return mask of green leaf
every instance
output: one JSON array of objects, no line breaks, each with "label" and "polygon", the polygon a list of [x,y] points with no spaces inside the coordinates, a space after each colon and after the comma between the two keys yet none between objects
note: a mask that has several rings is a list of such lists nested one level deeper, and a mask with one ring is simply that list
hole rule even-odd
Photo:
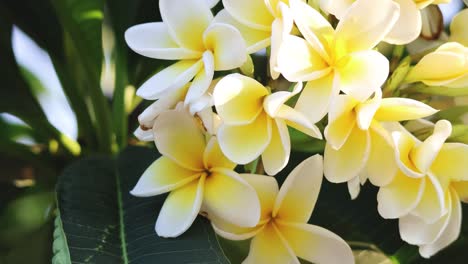
[{"label": "green leaf", "polygon": [[129,147],[115,160],[104,157],[97,157],[81,160],[68,167],[60,178],[57,187],[57,199],[59,211],[54,234],[54,254],[53,263],[147,263],[229,263],[222,253],[213,231],[205,219],[199,217],[188,231],[176,239],[167,239],[158,237],[154,230],[154,225],[160,209],[165,199],[165,195],[147,198],[139,198],[131,196],[129,192],[134,186],[142,173],[157,157],[154,150],[138,147]]}]

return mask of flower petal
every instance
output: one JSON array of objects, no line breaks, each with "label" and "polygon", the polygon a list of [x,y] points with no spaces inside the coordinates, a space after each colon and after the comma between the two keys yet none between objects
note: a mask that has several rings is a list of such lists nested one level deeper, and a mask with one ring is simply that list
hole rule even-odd
[{"label": "flower petal", "polygon": [[270,67],[270,74],[273,80],[277,79],[280,74],[278,67],[278,58],[279,50],[283,43],[285,37],[286,37],[291,33],[293,26],[293,20],[292,15],[288,6],[282,2],[278,2],[278,8],[281,14],[278,18],[273,21],[272,28],[271,38],[270,57],[269,63]]},{"label": "flower petal", "polygon": [[459,182],[453,182],[451,183],[451,187],[453,187],[453,191],[456,191],[461,201],[465,203],[468,203],[468,181],[461,181]]},{"label": "flower petal", "polygon": [[338,68],[340,79],[339,86],[342,91],[347,94],[353,96],[356,100],[363,101],[369,98],[375,91],[381,87],[387,78],[389,73],[389,63],[386,57],[376,51],[370,50],[368,51],[356,52],[345,58],[346,62]]},{"label": "flower petal", "polygon": [[[218,137],[219,143],[223,152],[229,159],[238,164],[246,164],[254,160],[262,154],[267,147],[271,140],[272,128],[272,121],[265,113],[261,113],[251,124],[237,126],[225,125],[221,125],[218,130]],[[249,146],[249,148],[245,148],[245,146]]]},{"label": "flower petal", "polygon": [[319,78],[329,73],[330,69],[319,53],[317,53],[309,43],[305,40],[296,36],[290,35],[284,37],[282,44],[278,51],[277,67],[279,72],[281,72],[286,79],[292,82],[296,82],[307,81]]},{"label": "flower petal", "polygon": [[214,102],[217,112],[225,124],[230,125],[241,125],[248,124],[254,121],[263,110],[263,103],[264,97],[268,94],[268,90],[263,85],[251,78],[238,74],[230,74],[220,80],[214,89],[213,96]]},{"label": "flower petal", "polygon": [[468,32],[466,24],[466,22],[468,19],[468,9],[464,9],[454,16],[450,25],[450,41],[454,41],[459,43],[465,46],[466,47],[468,47]]},{"label": "flower petal", "polygon": [[333,74],[327,74],[327,75],[316,80],[308,81],[305,87],[299,97],[298,101],[296,102],[295,109],[305,114],[312,123],[316,123],[320,121],[327,113],[330,105],[333,100],[338,96],[339,92],[339,87],[334,85],[335,82]]},{"label": "flower petal", "polygon": [[371,124],[374,118],[374,116],[376,112],[379,108],[382,100],[382,93],[380,89],[377,89],[375,92],[374,97],[363,102],[357,105],[355,109],[357,122],[357,126],[362,130],[367,130]]},{"label": "flower petal", "polygon": [[165,93],[173,89],[177,89],[183,87],[194,78],[195,75],[202,69],[203,65],[201,60],[197,61],[191,60],[186,61],[180,61],[175,63],[159,72],[146,81],[137,91],[137,95],[147,100],[154,100],[158,99]]},{"label": "flower petal", "polygon": [[269,31],[255,29],[247,26],[239,22],[230,15],[224,8],[223,10],[219,11],[215,17],[213,23],[222,23],[231,25],[238,29],[245,41],[247,48],[247,53],[249,54],[254,53],[260,50],[269,46],[270,42],[271,32]]},{"label": "flower petal", "polygon": [[129,28],[125,33],[125,39],[127,44],[132,50],[141,55],[152,58],[168,60],[197,59],[201,57],[201,52],[180,47],[172,38],[169,34],[167,25],[162,22],[156,22],[154,23],[148,23],[136,25]]},{"label": "flower petal", "polygon": [[353,110],[358,103],[353,97],[346,95],[338,95],[333,102],[333,106],[328,114],[328,124],[324,132],[327,143],[335,149],[340,149],[347,140],[350,134],[356,125],[356,116],[354,110]]},{"label": "flower petal", "polygon": [[163,156],[158,159],[149,166],[142,175],[135,186],[130,192],[133,196],[145,197],[157,195],[171,191],[189,183],[190,182],[200,177],[200,172],[195,172],[182,167],[168,158]]},{"label": "flower petal", "polygon": [[370,138],[369,131],[361,131],[358,127],[354,127],[346,141],[338,150],[334,149],[329,143],[326,144],[324,154],[324,174],[328,181],[335,183],[340,183],[348,181],[357,176],[361,173],[367,162],[370,150]]},{"label": "flower petal", "polygon": [[203,36],[205,45],[207,49],[213,52],[214,56],[214,67],[216,71],[231,70],[240,67],[247,59],[247,55],[246,44],[240,32],[233,26],[227,24],[215,23],[208,27]]},{"label": "flower petal", "polygon": [[441,250],[449,245],[453,242],[459,237],[461,229],[462,219],[462,209],[456,192],[451,190],[452,209],[449,218],[450,218],[448,223],[440,237],[433,243],[428,245],[423,245],[419,247],[419,252],[423,257],[428,258]]},{"label": "flower petal", "polygon": [[214,135],[208,142],[205,149],[203,156],[204,167],[207,169],[215,168],[219,168],[234,169],[236,166],[236,164],[226,158],[222,152],[217,139]]},{"label": "flower petal", "polygon": [[315,263],[330,263],[343,264],[347,263],[352,264],[354,263],[354,258],[353,253],[349,245],[340,237],[328,230],[318,226],[308,224],[296,223],[292,224],[288,223],[280,224],[279,222],[278,228],[297,256],[310,262]]},{"label": "flower petal", "polygon": [[383,98],[380,107],[375,115],[375,119],[381,121],[399,121],[417,119],[429,116],[436,113],[437,110],[419,101],[407,98]]},{"label": "flower petal", "polygon": [[183,0],[160,0],[159,5],[161,16],[164,23],[168,26],[168,30],[172,37],[180,46],[196,51],[204,51],[203,40],[202,41],[203,34],[213,19],[213,15],[208,5],[205,0],[193,0],[189,1]]},{"label": "flower petal", "polygon": [[[385,0],[377,2],[373,0],[358,0],[353,3],[338,24],[336,30],[336,41],[335,46],[338,53],[346,54],[358,51],[369,50],[375,47],[391,30],[399,17],[400,10],[399,5],[392,0]],[[343,48],[343,52],[339,50]]]},{"label": "flower petal", "polygon": [[212,215],[230,223],[242,227],[255,227],[259,222],[261,214],[260,202],[255,189],[251,186],[235,172],[231,170],[220,168],[216,168],[211,171],[211,175],[207,176],[205,184],[205,190],[202,209],[208,214],[208,218]]},{"label": "flower petal", "polygon": [[169,158],[185,168],[197,171],[203,170],[203,153],[206,145],[204,136],[202,131],[193,117],[183,110],[174,110],[161,113],[155,121],[153,129],[156,146],[161,154]]},{"label": "flower petal", "polygon": [[240,174],[241,179],[242,178],[255,189],[259,198],[261,206],[261,218],[260,216],[261,221],[267,220],[271,218],[271,216],[274,206],[275,201],[279,191],[278,183],[274,177],[267,176],[254,174]]},{"label": "flower petal", "polygon": [[358,196],[360,192],[360,177],[358,176],[353,178],[347,182],[348,191],[352,200],[356,199]]},{"label": "flower petal", "polygon": [[441,217],[434,222],[429,223],[423,219],[419,217],[412,214],[409,214],[399,219],[399,228],[400,234],[402,239],[408,243],[415,245],[429,244],[432,243],[439,237],[446,227],[449,221],[452,208],[452,203],[449,191],[447,194],[448,213]]},{"label": "flower petal", "polygon": [[205,1],[208,5],[210,8],[214,8],[216,5],[217,4],[219,3],[219,0],[205,0]]},{"label": "flower petal", "polygon": [[386,219],[394,219],[399,218],[407,214],[417,206],[423,194],[426,182],[426,178],[415,178],[409,177],[399,171],[391,183],[383,187],[381,187],[377,195],[378,207],[378,211],[381,216]]},{"label": "flower petal", "polygon": [[153,132],[151,129],[148,129],[144,130],[140,127],[139,127],[134,131],[134,135],[138,140],[142,141],[146,141],[149,142],[154,141]]},{"label": "flower petal", "polygon": [[434,160],[437,156],[439,152],[447,138],[451,135],[452,130],[451,123],[446,120],[439,120],[435,125],[433,134],[426,139],[423,143],[417,146],[410,152],[410,157],[417,169],[422,172],[427,172],[431,166]]},{"label": "flower petal", "polygon": [[466,162],[468,161],[468,145],[460,143],[445,143],[442,147],[436,158],[432,164],[430,171],[437,176],[440,180],[455,181],[468,181],[468,173],[467,166]]},{"label": "flower petal", "polygon": [[189,86],[190,85],[186,85],[176,89],[170,90],[163,94],[160,99],[153,103],[149,106],[138,116],[138,120],[141,125],[147,128],[152,128],[154,124],[155,119],[163,112],[175,108],[176,104],[182,101],[187,93]]},{"label": "flower petal", "polygon": [[400,5],[400,15],[398,19],[392,29],[385,37],[384,41],[391,44],[400,45],[407,44],[413,41],[420,35],[422,27],[422,21],[421,14],[418,8],[413,0],[392,0]]},{"label": "flower petal", "polygon": [[198,100],[204,95],[205,95],[213,80],[214,72],[214,59],[213,55],[210,51],[206,51],[203,55],[203,60],[204,68],[198,72],[191,84],[186,95],[185,102],[186,105],[193,103]]},{"label": "flower petal", "polygon": [[410,177],[419,178],[424,177],[425,173],[420,172],[413,162],[410,158],[410,154],[413,149],[419,142],[416,138],[406,131],[393,131],[391,134],[394,147],[395,147],[395,159],[400,170],[403,170],[404,174]]},{"label": "flower petal", "polygon": [[291,148],[289,133],[286,125],[284,121],[276,118],[272,125],[272,133],[270,142],[265,150],[262,154],[262,161],[265,171],[269,175],[275,175],[283,169],[287,164],[289,160]]},{"label": "flower petal", "polygon": [[368,177],[370,181],[373,185],[381,187],[386,185],[390,183],[394,178],[398,171],[398,167],[395,160],[394,150],[392,144],[391,138],[387,131],[378,124],[373,123],[370,130],[371,146],[369,157],[366,165],[366,169]]},{"label": "flower petal", "polygon": [[327,20],[316,10],[311,7],[307,4],[301,1],[295,0],[290,0],[291,11],[293,14],[295,22],[298,27],[300,31],[307,41],[313,48],[323,59],[328,61],[330,58],[329,54],[330,52],[330,40],[332,40],[335,34],[335,32],[333,28]]},{"label": "flower petal", "polygon": [[241,23],[249,27],[256,29],[267,31],[271,31],[271,25],[274,19],[273,15],[271,14],[266,5],[264,0],[223,0],[223,5],[228,12],[237,20]]},{"label": "flower petal", "polygon": [[282,220],[290,222],[306,223],[309,219],[315,206],[316,201],[319,193],[323,177],[323,157],[317,154],[303,161],[290,173],[281,187],[277,197],[272,215]]},{"label": "flower petal", "polygon": [[447,213],[446,194],[447,192],[442,187],[435,176],[430,173],[426,177],[426,182],[423,194],[420,201],[411,213],[412,214],[422,219],[428,223],[433,223],[437,221],[442,216]]},{"label": "flower petal", "polygon": [[155,228],[157,234],[162,237],[176,237],[188,230],[198,215],[202,202],[205,176],[202,176],[199,181],[195,181],[181,188],[172,191],[166,199],[162,207],[157,220]]}]

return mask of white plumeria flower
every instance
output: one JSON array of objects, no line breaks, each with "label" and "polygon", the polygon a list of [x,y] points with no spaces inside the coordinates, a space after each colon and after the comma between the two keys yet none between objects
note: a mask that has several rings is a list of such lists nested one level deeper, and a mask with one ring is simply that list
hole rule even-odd
[{"label": "white plumeria flower", "polygon": [[239,164],[246,164],[253,161],[261,155],[265,172],[270,175],[275,175],[286,166],[289,160],[291,145],[287,125],[295,128],[312,137],[321,138],[321,133],[317,127],[301,113],[286,105],[285,102],[300,92],[303,86],[299,82],[291,92],[282,91],[270,94],[267,88],[252,78],[237,74],[230,74],[219,81],[214,90],[213,97],[217,112],[223,123],[219,127],[217,134],[222,151],[230,159]]},{"label": "white plumeria flower", "polygon": [[467,25],[468,17],[468,9],[464,9],[454,16],[450,25],[450,41],[458,42],[466,47],[468,47],[468,23]]},{"label": "white plumeria flower", "polygon": [[176,237],[185,232],[192,224],[199,212],[222,219],[230,223],[245,227],[251,227],[256,226],[260,218],[260,202],[255,190],[233,170],[236,165],[225,157],[221,151],[216,137],[211,137],[207,142],[202,129],[195,119],[182,108],[161,113],[155,121],[153,129],[156,145],[159,151],[163,155],[147,168],[132,191],[133,195],[142,197],[158,195],[163,193],[170,192],[161,209],[155,228],[158,235],[164,237]]},{"label": "white plumeria flower", "polygon": [[284,38],[278,54],[278,69],[285,78],[292,82],[308,82],[300,96],[295,107],[302,112],[307,114],[312,121],[317,122],[323,118],[328,111],[330,103],[341,91],[359,100],[364,100],[374,93],[376,88],[380,87],[385,81],[389,72],[389,62],[383,55],[373,49],[383,38],[392,27],[399,15],[399,6],[390,0],[377,1],[373,0],[358,0],[350,8],[335,30],[325,18],[317,11],[305,3],[298,0],[290,0],[291,11],[295,22],[305,39],[290,35]]},{"label": "white plumeria flower", "polygon": [[[325,137],[327,141],[324,154],[324,167],[325,177],[330,181],[336,183],[348,182],[353,180],[358,182],[359,174],[364,174],[362,180],[369,178],[371,183],[377,186],[384,186],[391,182],[397,172],[398,167],[395,163],[393,145],[389,133],[382,127],[381,122],[410,120],[430,116],[438,111],[425,104],[415,100],[403,98],[382,98],[381,90],[377,89],[373,98],[362,101],[357,100],[347,94],[338,95],[328,116],[328,124],[325,130]],[[354,199],[359,191],[355,190],[351,192]]]},{"label": "white plumeria flower", "polygon": [[307,223],[313,211],[320,189],[323,177],[322,157],[318,154],[305,160],[291,172],[279,190],[275,179],[267,176],[259,177],[253,174],[241,174],[241,176],[255,188],[260,198],[262,213],[260,223],[254,228],[244,228],[233,225],[216,218],[210,219],[217,234],[231,240],[243,240],[252,238],[248,257],[241,263],[246,264],[255,264],[262,263],[275,264],[292,263],[299,264],[298,257],[313,263],[343,264],[354,263],[354,259],[351,249],[344,240],[335,234],[323,228]]},{"label": "white plumeria flower", "polygon": [[247,43],[249,54],[271,45],[270,60],[270,73],[273,79],[279,78],[279,73],[276,69],[278,50],[282,42],[283,37],[291,32],[293,25],[293,21],[288,4],[289,0],[222,0],[226,11],[221,11],[216,17],[222,22],[229,23],[234,25],[239,29]]},{"label": "white plumeria flower", "polygon": [[148,100],[155,100],[167,95],[168,91],[181,88],[193,79],[184,102],[188,105],[204,95],[212,80],[215,71],[230,70],[240,67],[247,59],[246,45],[239,31],[231,25],[213,22],[214,18],[208,3],[214,4],[218,1],[194,0],[159,0],[161,16],[164,22],[147,23],[134,26],[128,29],[125,34],[125,39],[130,48],[141,55],[156,59],[173,60],[181,60],[159,72],[144,83],[137,91],[137,95]]},{"label": "white plumeria flower", "polygon": [[[422,178],[412,178],[403,174],[386,188],[382,188],[383,194],[379,193],[379,206],[382,200],[382,212],[386,211],[384,207],[390,205],[390,210],[397,212],[406,207],[405,211],[410,213],[403,214],[399,220],[399,228],[402,239],[411,244],[419,246],[419,251],[422,256],[428,258],[447,246],[458,238],[461,226],[461,210],[460,201],[467,201],[468,195],[468,172],[465,167],[468,159],[468,145],[459,143],[443,143],[452,130],[449,121],[441,120],[434,127],[434,134],[422,143],[406,139],[399,141],[407,144],[400,144],[401,149],[406,149],[400,156],[410,156],[405,165],[413,160],[418,161],[413,164],[414,168],[427,167],[427,176]],[[395,133],[396,138],[406,138],[399,133],[407,133],[399,127],[400,131]],[[394,200],[392,202],[386,201],[390,199]],[[415,142],[416,146],[410,147]],[[427,127],[427,122],[423,125]],[[440,206],[443,201],[443,207]]]}]

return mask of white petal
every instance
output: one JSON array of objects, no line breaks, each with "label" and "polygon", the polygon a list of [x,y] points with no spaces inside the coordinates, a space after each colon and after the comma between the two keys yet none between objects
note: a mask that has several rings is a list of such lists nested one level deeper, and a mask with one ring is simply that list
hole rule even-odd
[{"label": "white petal", "polygon": [[392,44],[399,45],[407,44],[413,41],[420,35],[422,27],[422,21],[421,14],[418,8],[413,0],[392,0],[399,4],[400,8],[400,15],[398,19],[392,29],[385,37],[384,41]]},{"label": "white petal", "polygon": [[227,11],[228,10],[222,9],[224,10],[219,11],[215,17],[213,23],[222,23],[231,25],[238,29],[245,41],[247,48],[247,53],[249,54],[254,53],[260,50],[269,46],[270,42],[271,32],[269,31],[260,30],[249,27],[241,23],[232,17]]},{"label": "white petal", "polygon": [[391,133],[393,144],[395,148],[395,159],[399,168],[404,172],[404,174],[410,177],[419,178],[424,177],[425,174],[418,170],[418,169],[410,158],[410,153],[419,142],[415,137],[408,132],[402,127],[403,131],[395,131]]},{"label": "white petal", "polygon": [[204,176],[198,180],[191,183],[170,193],[166,199],[162,207],[157,220],[155,228],[157,234],[162,237],[176,237],[188,230],[198,215],[202,203],[204,184]]},{"label": "white petal", "polygon": [[129,47],[138,54],[148,57],[158,59],[170,60],[193,59],[197,59],[201,57],[201,52],[180,47],[172,38],[169,34],[168,31],[167,25],[161,22],[157,22],[155,23],[147,23],[134,26],[128,29],[125,33],[125,39]]},{"label": "white petal", "polygon": [[212,169],[211,175],[207,176],[205,184],[205,191],[203,199],[203,211],[208,212],[208,217],[211,215],[238,226],[243,227],[255,227],[259,222],[261,214],[260,201],[254,188],[250,185],[234,171],[220,168]]},{"label": "white petal", "polygon": [[430,173],[428,173],[426,177],[426,182],[423,194],[420,201],[416,207],[411,213],[419,217],[428,223],[433,223],[443,216],[447,211],[446,195],[446,190],[443,189],[440,183],[435,176]]},{"label": "white petal", "polygon": [[381,216],[386,219],[392,219],[399,218],[407,214],[416,207],[420,200],[424,191],[426,178],[413,178],[405,175],[399,171],[391,183],[383,187],[381,187],[377,195],[378,205],[378,211]]},{"label": "white petal", "polygon": [[213,55],[210,51],[206,51],[203,55],[203,61],[204,67],[195,77],[193,81],[188,90],[185,100],[185,104],[191,104],[199,99],[205,94],[209,87],[213,79],[214,73],[214,60]]},{"label": "white petal", "polygon": [[442,147],[439,153],[433,163],[430,169],[432,173],[436,175],[440,180],[455,181],[468,181],[468,173],[467,166],[466,162],[468,161],[468,145],[460,143],[445,143]]},{"label": "white petal", "polygon": [[316,123],[320,121],[327,113],[329,111],[329,107],[331,103],[339,93],[339,87],[335,85],[334,77],[337,77],[338,75],[329,74],[321,78],[307,82],[305,87],[300,95],[298,100],[295,106],[295,109],[301,112],[308,117],[311,123]]},{"label": "white petal", "polygon": [[262,154],[262,160],[265,171],[268,175],[275,175],[283,169],[288,163],[291,149],[289,133],[286,125],[283,121],[279,119],[275,119],[272,126],[272,134],[270,143]]},{"label": "white petal", "polygon": [[306,223],[309,219],[315,206],[320,189],[323,177],[323,160],[321,156],[317,154],[303,161],[290,173],[281,187],[277,197],[272,215],[286,221],[291,222]]},{"label": "white petal", "polygon": [[204,169],[202,158],[204,150],[206,145],[203,133],[196,120],[188,113],[183,110],[174,110],[161,113],[156,120],[153,129],[156,146],[161,154],[171,159],[176,162],[181,166],[191,170],[200,171]]},{"label": "white petal", "polygon": [[417,146],[411,151],[410,155],[411,159],[416,167],[422,172],[427,172],[434,160],[437,156],[439,152],[447,138],[451,135],[452,129],[450,122],[446,120],[439,120],[435,125],[433,134],[426,139],[423,143]]},{"label": "white petal", "polygon": [[267,31],[271,31],[271,25],[274,19],[273,15],[270,12],[265,4],[265,0],[223,0],[223,5],[228,12],[237,20],[243,24],[249,27],[256,29]]},{"label": "white petal", "polygon": [[208,5],[205,0],[193,0],[189,1],[183,0],[160,0],[159,5],[161,16],[164,23],[168,26],[168,30],[172,37],[180,46],[197,51],[204,51],[205,49],[203,45],[203,34],[213,19],[213,15]]},{"label": "white petal", "polygon": [[314,263],[345,264],[354,264],[354,258],[353,253],[349,245],[341,238],[328,230],[318,226],[300,223],[287,223],[283,224],[278,224],[278,228],[297,256],[310,262]]},{"label": "white petal", "polygon": [[204,42],[207,49],[212,51],[214,56],[214,67],[216,71],[231,70],[240,67],[247,59],[247,53],[245,41],[239,31],[233,26],[226,24],[214,23],[208,27],[204,34]]},{"label": "white petal", "polygon": [[428,245],[424,245],[420,246],[419,251],[421,255],[426,258],[430,257],[442,249],[448,246],[458,238],[460,234],[462,221],[462,209],[456,192],[451,190],[452,199],[451,197],[452,203],[452,208],[449,221],[445,229],[439,238],[433,243]]},{"label": "white petal", "polygon": [[382,121],[399,121],[415,119],[426,117],[436,113],[437,110],[419,101],[407,98],[384,98],[381,103],[380,107],[375,115],[375,119]]},{"label": "white petal", "polygon": [[421,218],[417,216],[409,214],[399,219],[399,229],[401,237],[403,240],[411,244],[416,245],[430,244],[434,242],[442,233],[446,227],[449,221],[452,208],[452,203],[451,198],[449,193],[447,193],[448,203],[448,213],[441,217],[437,221],[430,223],[428,223]]},{"label": "white petal", "polygon": [[177,89],[182,87],[192,80],[194,76],[198,73],[203,66],[202,60],[196,61],[190,60],[188,61],[182,61],[175,63],[159,72],[146,81],[137,91],[137,95],[147,100],[155,100],[160,98],[164,93],[173,89]]},{"label": "white petal", "polygon": [[219,2],[219,0],[205,0],[205,1],[210,8],[214,8]]},{"label": "white petal", "polygon": [[344,65],[339,67],[338,70],[340,77],[339,87],[345,93],[352,96],[358,100],[363,101],[370,97],[375,91],[381,87],[387,78],[389,73],[389,63],[386,57],[376,51],[371,50],[369,51],[365,51],[353,53],[348,57],[346,57]]},{"label": "white petal", "polygon": [[134,132],[134,136],[139,139],[137,140],[144,141],[150,142],[154,140],[153,133],[154,132],[150,129],[143,130],[141,127],[138,127]]},{"label": "white petal", "polygon": [[278,56],[280,47],[281,47],[285,37],[287,37],[291,31],[293,26],[293,18],[288,6],[282,2],[278,2],[278,6],[281,14],[281,18],[278,18],[273,21],[272,28],[271,38],[270,59],[270,75],[274,80],[278,78],[280,74],[278,67]]},{"label": "white petal", "polygon": [[377,89],[373,98],[366,101],[358,105],[357,105],[355,110],[357,115],[357,124],[359,128],[363,130],[367,130],[371,124],[374,118],[374,116],[376,112],[380,106],[382,99],[382,93],[380,89]]},{"label": "white petal", "polygon": [[359,102],[352,97],[347,95],[337,95],[333,102],[332,106],[328,115],[328,124],[324,132],[328,144],[337,150],[341,148],[348,138],[353,129],[356,127],[356,115],[354,109]]},{"label": "white petal", "polygon": [[183,168],[168,158],[163,156],[158,159],[149,166],[142,175],[135,186],[130,193],[135,196],[144,197],[152,196],[168,192],[175,189],[179,188],[200,177],[200,172],[197,172]]},{"label": "white petal", "polygon": [[348,191],[352,200],[356,199],[360,192],[360,177],[358,176],[353,178],[347,182]]},{"label": "white petal", "polygon": [[371,0],[360,0],[354,2],[340,21],[337,26],[336,31],[336,49],[339,53],[343,52],[344,54],[358,51],[369,50],[375,47],[388,33],[391,30],[398,18],[400,9],[398,4],[391,0],[383,0],[379,1]]},{"label": "white petal", "polygon": [[370,150],[370,138],[369,131],[363,131],[356,127],[352,131],[344,144],[337,150],[327,143],[325,147],[324,156],[324,172],[325,176],[330,182],[337,183],[347,182],[361,173],[367,162]]}]

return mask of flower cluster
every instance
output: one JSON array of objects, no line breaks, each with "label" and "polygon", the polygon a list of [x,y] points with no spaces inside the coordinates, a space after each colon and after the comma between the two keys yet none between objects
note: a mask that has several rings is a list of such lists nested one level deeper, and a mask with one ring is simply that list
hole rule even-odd
[{"label": "flower cluster", "polygon": [[[398,95],[415,84],[456,89],[468,87],[468,44],[467,9],[452,20],[450,41],[424,56],[412,68],[402,60],[400,67],[390,67],[389,59],[380,52],[377,45],[382,42],[400,45],[409,44],[420,35],[422,26],[421,11],[426,6],[450,1],[434,0],[322,0],[318,1],[284,0],[222,0],[223,9],[214,15],[211,8],[222,5],[215,0],[159,0],[159,8],[163,22],[136,25],[127,30],[125,37],[130,48],[141,55],[157,59],[178,61],[149,78],[136,93],[146,100],[156,100],[139,117],[140,126],[134,134],[143,141],[154,141],[162,156],[146,170],[131,193],[137,196],[151,196],[169,192],[156,223],[156,234],[165,237],[176,237],[188,229],[199,213],[207,217],[218,235],[233,240],[252,239],[249,255],[243,263],[298,263],[298,257],[316,263],[354,263],[352,251],[345,241],[330,231],[308,223],[319,193],[323,176],[332,183],[347,183],[352,198],[358,197],[360,186],[368,181],[378,188],[378,211],[383,218],[399,219],[400,235],[404,241],[419,247],[422,257],[430,257],[454,241],[459,236],[461,225],[461,201],[468,200],[468,144],[447,141],[451,137],[452,125],[448,120],[439,120],[435,124],[423,119],[437,113],[436,109],[420,101]],[[300,163],[289,175],[280,188],[274,176],[285,168],[291,155],[290,129],[327,142],[322,155],[316,154]],[[257,67],[252,61],[253,53],[268,59],[266,74],[269,80],[254,78]],[[405,124],[411,124],[433,132],[424,138],[417,138]],[[254,171],[241,170],[236,165],[256,164]]]}]

